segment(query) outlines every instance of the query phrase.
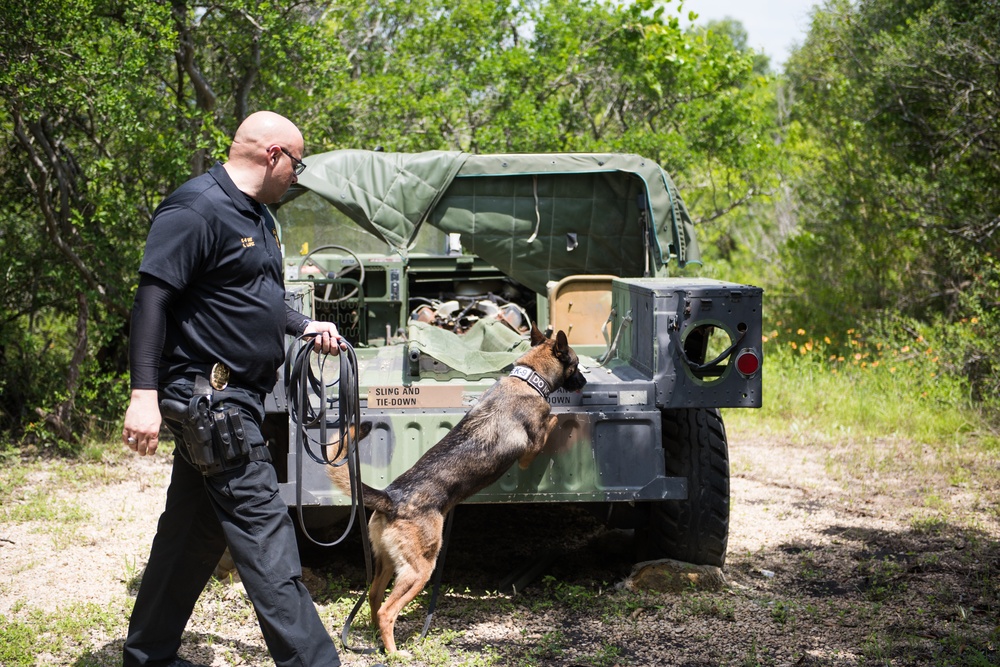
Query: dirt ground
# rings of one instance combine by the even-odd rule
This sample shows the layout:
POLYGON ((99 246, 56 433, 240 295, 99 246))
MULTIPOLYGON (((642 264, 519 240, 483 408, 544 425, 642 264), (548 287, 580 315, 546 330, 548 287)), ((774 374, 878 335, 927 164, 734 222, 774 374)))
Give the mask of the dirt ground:
MULTIPOLYGON (((578 508, 462 506, 457 513, 443 577, 443 591, 427 640, 417 640, 428 599, 426 594, 400 619, 396 638, 412 655, 389 664, 423 665, 653 666, 770 665, 1000 665, 1000 510, 997 490, 935 478, 930 467, 913 466, 912 443, 889 442, 864 445, 812 441, 799 435, 730 432, 732 514, 724 590, 634 594, 621 588, 632 567, 630 533, 604 530, 592 516, 578 508), (534 569, 536 574, 515 595, 508 584, 515 575, 534 569)), ((129 609, 163 502, 170 460, 164 455, 148 459, 125 457, 107 464, 113 472, 97 479, 57 484, 51 503, 55 516, 0 522, 0 625, 9 649, 14 623, 38 625, 33 660, 10 664, 65 665, 118 665, 129 609), (68 616, 82 617, 84 629, 54 623, 68 616)), ((271 665, 240 583, 217 582, 206 591, 190 624, 181 653, 188 659, 212 665, 271 665)), ((334 551, 303 546, 305 579, 332 634, 337 637, 365 579, 360 543, 355 539, 334 551)), ((55 463, 34 464, 4 505, 30 503, 34 492, 68 477, 55 463)), ((353 646, 372 646, 364 609, 348 641, 353 646)), ((342 650, 345 665, 371 665, 379 657, 342 650)))

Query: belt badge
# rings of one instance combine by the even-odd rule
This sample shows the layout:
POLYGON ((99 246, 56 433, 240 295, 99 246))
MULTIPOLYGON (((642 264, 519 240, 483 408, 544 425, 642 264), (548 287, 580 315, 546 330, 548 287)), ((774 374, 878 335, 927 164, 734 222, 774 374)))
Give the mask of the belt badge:
POLYGON ((217 362, 211 368, 209 381, 213 388, 220 391, 224 390, 228 385, 230 374, 230 370, 224 364, 217 362))

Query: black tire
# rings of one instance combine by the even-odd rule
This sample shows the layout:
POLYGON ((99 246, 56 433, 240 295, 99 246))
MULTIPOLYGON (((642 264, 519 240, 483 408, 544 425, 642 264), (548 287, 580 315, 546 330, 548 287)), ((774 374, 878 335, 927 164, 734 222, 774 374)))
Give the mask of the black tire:
POLYGON ((723 566, 727 550, 730 502, 730 491, 727 438, 719 409, 709 408, 662 410, 662 435, 666 475, 688 478, 688 501, 673 500, 649 503, 641 521, 646 525, 640 526, 639 557, 645 560, 668 558, 699 565, 723 566))

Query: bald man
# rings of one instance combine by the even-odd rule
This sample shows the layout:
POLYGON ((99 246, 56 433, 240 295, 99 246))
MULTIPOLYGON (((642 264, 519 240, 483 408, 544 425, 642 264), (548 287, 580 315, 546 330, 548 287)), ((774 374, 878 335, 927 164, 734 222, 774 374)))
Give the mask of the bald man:
POLYGON ((176 439, 167 498, 134 606, 124 647, 124 667, 193 665, 178 656, 182 635, 196 602, 227 545, 255 610, 267 646, 277 666, 339 666, 338 654, 301 579, 300 561, 290 515, 279 495, 277 478, 261 429, 264 397, 274 386, 284 355, 284 334, 314 333, 316 348, 336 354, 343 344, 333 323, 309 320, 286 305, 280 249, 274 222, 264 205, 278 202, 303 169, 303 137, 291 120, 264 110, 247 117, 234 136, 228 161, 185 183, 163 201, 154 214, 145 249, 133 308, 130 347, 131 399, 124 418, 123 442, 139 455, 151 455, 157 450, 161 419, 176 439))

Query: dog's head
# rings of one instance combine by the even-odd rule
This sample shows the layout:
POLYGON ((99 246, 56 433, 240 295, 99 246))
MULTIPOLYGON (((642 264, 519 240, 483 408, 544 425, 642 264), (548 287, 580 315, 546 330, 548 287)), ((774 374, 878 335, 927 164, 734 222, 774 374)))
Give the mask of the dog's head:
POLYGON ((574 350, 569 346, 566 335, 563 331, 556 332, 555 338, 547 338, 533 322, 531 333, 531 344, 533 349, 541 352, 533 356, 531 364, 535 371, 539 373, 548 380, 552 389, 564 388, 568 391, 578 391, 586 385, 586 380, 579 368, 579 359, 574 350))

